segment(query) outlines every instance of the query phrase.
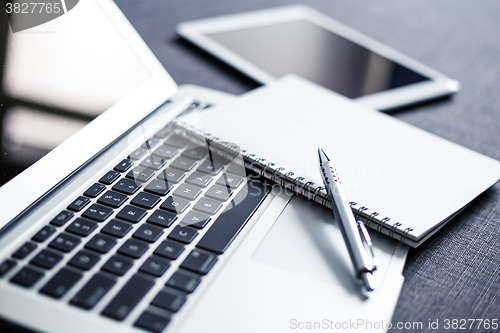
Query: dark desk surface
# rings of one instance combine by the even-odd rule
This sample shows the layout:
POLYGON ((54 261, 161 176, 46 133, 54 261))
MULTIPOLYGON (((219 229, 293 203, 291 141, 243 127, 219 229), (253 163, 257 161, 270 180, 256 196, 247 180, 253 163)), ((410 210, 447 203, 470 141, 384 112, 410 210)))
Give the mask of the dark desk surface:
MULTIPOLYGON (((393 116, 486 155, 500 160, 500 38, 500 2, 493 0, 476 1, 432 0, 401 0, 369 1, 312 0, 302 2, 397 49, 462 82, 462 90, 454 98, 404 110, 393 116)), ((425 328, 429 320, 460 319, 500 319, 500 183, 474 201, 474 202, 433 237, 418 249, 410 251, 404 274, 406 280, 392 322, 421 321, 425 328)), ((149 0, 115 0, 178 84, 190 83, 239 94, 258 86, 254 82, 217 60, 178 38, 174 30, 176 24, 182 21, 288 4, 285 0, 248 0, 244 1, 218 0, 193 0, 171 1, 149 0)))

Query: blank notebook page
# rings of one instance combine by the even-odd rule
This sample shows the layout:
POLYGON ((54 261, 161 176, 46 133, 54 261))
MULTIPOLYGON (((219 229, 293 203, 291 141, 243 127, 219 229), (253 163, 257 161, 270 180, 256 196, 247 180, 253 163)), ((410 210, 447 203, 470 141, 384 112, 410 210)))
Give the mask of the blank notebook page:
POLYGON ((408 237, 418 240, 439 224, 459 210, 500 178, 500 162, 455 144, 382 113, 357 104, 340 95, 295 76, 288 76, 268 86, 262 87, 244 95, 236 100, 197 114, 199 118, 194 123, 186 117, 185 121, 192 124, 199 122, 202 130, 226 141, 235 143, 244 149, 295 174, 322 185, 318 167, 317 147, 323 148, 338 170, 347 199, 380 213, 379 217, 390 217, 390 224, 401 222, 401 231, 410 226, 413 230, 408 237))

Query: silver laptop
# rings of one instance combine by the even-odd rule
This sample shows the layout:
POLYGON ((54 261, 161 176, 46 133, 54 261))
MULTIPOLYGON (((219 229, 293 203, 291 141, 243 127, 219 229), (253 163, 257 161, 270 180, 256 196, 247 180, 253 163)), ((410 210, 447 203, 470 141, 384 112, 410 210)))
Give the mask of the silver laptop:
POLYGON ((210 107, 236 97, 196 86, 177 86, 112 1, 88 0, 79 3, 71 12, 39 27, 20 33, 3 32, 5 51, 2 87, 0 222, 0 317, 2 326, 47 332, 216 332, 292 331, 310 321, 329 319, 332 325, 360 317, 377 321, 390 320, 403 280, 401 274, 407 248, 382 236, 374 237, 379 261, 378 280, 381 287, 370 300, 363 298, 354 282, 346 249, 329 211, 263 182, 238 164, 212 155, 205 145, 195 145, 173 131, 170 124, 179 115, 194 108, 201 112, 210 112, 210 107))

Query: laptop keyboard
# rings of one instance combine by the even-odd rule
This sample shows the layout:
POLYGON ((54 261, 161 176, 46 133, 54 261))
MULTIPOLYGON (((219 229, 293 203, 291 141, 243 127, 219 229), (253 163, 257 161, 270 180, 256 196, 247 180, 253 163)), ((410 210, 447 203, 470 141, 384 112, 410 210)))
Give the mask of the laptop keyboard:
POLYGON ((99 180, 82 193, 76 193, 74 200, 5 261, 0 266, 0 277, 17 268, 9 282, 30 289, 43 277, 51 276, 37 291, 44 296, 59 299, 70 293, 75 294, 69 300, 70 305, 86 310, 94 308, 122 278, 127 280, 103 308, 101 315, 119 321, 124 320, 147 294, 159 278, 169 275, 164 288, 154 296, 147 309, 134 320, 134 326, 153 332, 161 332, 218 261, 218 256, 225 252, 269 191, 265 184, 247 179, 243 167, 237 168, 227 162, 214 160, 206 147, 195 147, 181 137, 173 135, 168 126, 162 129, 109 171, 105 170, 99 180), (57 271, 52 269, 63 261, 67 262, 57 271), (87 281, 76 288, 72 288, 82 280, 87 281), (133 264, 141 260, 140 266, 133 264))

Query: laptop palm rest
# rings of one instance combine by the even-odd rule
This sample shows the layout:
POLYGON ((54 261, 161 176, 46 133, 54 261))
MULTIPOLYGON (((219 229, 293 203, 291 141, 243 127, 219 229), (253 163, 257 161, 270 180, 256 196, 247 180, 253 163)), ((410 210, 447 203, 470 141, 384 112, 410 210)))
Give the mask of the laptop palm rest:
MULTIPOLYGON (((307 277, 329 283, 336 284, 349 289, 355 289, 359 288, 354 278, 354 272, 345 243, 331 210, 299 196, 294 196, 252 256, 257 261, 307 277)), ((375 276, 379 285, 380 284, 396 246, 397 242, 375 232, 371 232, 375 249, 375 255, 377 259, 377 270, 375 276)))
POLYGON ((293 332, 296 321, 306 320, 341 319, 345 321, 362 317, 368 320, 389 320, 396 303, 404 279, 401 274, 405 255, 394 255, 398 243, 384 236, 373 235, 379 270, 377 275, 383 283, 371 298, 364 298, 354 280, 350 261, 341 235, 333 220, 333 212, 296 195, 288 202, 289 197, 278 196, 259 219, 219 274, 189 313, 194 320, 181 322, 174 328, 181 333, 199 331, 216 324, 219 332, 293 332))

